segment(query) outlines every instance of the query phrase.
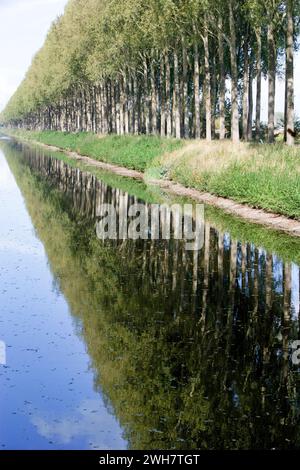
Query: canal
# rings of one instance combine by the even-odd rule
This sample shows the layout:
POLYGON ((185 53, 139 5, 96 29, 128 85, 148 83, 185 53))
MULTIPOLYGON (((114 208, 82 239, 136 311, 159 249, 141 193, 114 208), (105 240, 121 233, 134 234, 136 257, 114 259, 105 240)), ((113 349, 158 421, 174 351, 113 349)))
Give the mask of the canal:
POLYGON ((68 163, 63 156, 1 138, 0 147, 0 449, 245 449, 300 448, 300 368, 297 342, 300 338, 299 287, 300 240, 236 220, 213 209, 205 208, 204 245, 197 251, 187 250, 184 240, 99 240, 97 229, 99 204, 113 203, 119 213, 132 202, 143 204, 174 202, 171 197, 152 187, 102 172, 95 176, 68 163))

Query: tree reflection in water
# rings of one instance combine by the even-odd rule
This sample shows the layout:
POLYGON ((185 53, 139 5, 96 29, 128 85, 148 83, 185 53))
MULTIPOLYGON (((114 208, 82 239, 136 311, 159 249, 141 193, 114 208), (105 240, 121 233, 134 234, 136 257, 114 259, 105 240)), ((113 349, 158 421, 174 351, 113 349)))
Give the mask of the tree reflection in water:
POLYGON ((53 273, 75 316, 81 320, 81 333, 86 343, 95 375, 95 387, 101 387, 123 427, 131 448, 146 449, 166 448, 239 449, 266 448, 299 448, 299 370, 291 361, 290 343, 299 337, 299 266, 250 243, 245 243, 207 223, 205 227, 205 246, 198 252, 186 252, 184 241, 125 240, 102 243, 96 236, 95 225, 99 204, 112 201, 121 213, 137 198, 117 188, 110 187, 95 177, 37 150, 11 145, 6 151, 8 161, 22 191, 38 234, 45 246, 53 273))

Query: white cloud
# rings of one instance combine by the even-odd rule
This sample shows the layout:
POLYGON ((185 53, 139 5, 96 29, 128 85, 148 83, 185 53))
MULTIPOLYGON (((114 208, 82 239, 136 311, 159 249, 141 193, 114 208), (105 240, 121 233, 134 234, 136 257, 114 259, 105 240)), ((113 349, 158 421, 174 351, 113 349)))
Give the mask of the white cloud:
POLYGON ((83 402, 70 416, 66 415, 58 417, 50 413, 47 417, 39 415, 35 415, 32 419, 32 423, 36 428, 38 433, 45 438, 53 440, 56 443, 66 446, 78 438, 90 448, 104 449, 122 449, 126 448, 126 444, 122 436, 122 432, 116 418, 106 408, 102 400, 92 400, 90 399, 83 402))

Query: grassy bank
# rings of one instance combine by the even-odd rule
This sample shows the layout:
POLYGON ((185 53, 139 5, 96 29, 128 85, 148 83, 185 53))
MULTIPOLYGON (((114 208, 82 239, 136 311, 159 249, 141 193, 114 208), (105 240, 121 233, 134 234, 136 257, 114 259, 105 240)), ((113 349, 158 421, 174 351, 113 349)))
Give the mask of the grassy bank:
POLYGON ((187 145, 183 148, 163 157, 158 160, 164 174, 188 187, 192 187, 241 202, 259 208, 296 218, 300 218, 300 148, 289 148, 282 144, 262 144, 258 145, 242 143, 234 145, 230 142, 213 142, 209 144, 205 142, 195 142, 187 145))
POLYGON ((126 136, 122 137, 114 136, 100 137, 90 134, 67 134, 59 132, 45 132, 11 131, 17 137, 56 146, 83 154, 99 160, 146 172, 155 177, 168 178, 194 188, 238 201, 259 208, 285 215, 294 218, 300 219, 300 147, 290 148, 282 144, 261 144, 257 145, 244 143, 236 144, 229 142, 182 141, 145 136, 126 136))
POLYGON ((76 152, 82 155, 88 156, 96 160, 122 166, 141 171, 145 171, 152 163, 158 157, 166 153, 174 151, 183 146, 183 141, 172 139, 162 139, 158 137, 150 136, 122 136, 111 135, 102 137, 89 133, 78 133, 76 134, 51 131, 35 132, 19 130, 17 131, 12 131, 11 134, 24 139, 34 141, 72 151, 76 152))

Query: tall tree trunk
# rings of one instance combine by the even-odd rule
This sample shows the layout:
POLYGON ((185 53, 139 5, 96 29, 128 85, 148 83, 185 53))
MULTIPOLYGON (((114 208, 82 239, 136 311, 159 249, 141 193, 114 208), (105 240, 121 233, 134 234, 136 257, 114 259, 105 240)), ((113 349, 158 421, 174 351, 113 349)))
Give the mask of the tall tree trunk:
POLYGON ((132 76, 131 76, 129 72, 128 79, 128 126, 128 130, 130 134, 132 134, 134 129, 134 92, 132 76))
POLYGON ((138 81, 136 73, 134 73, 133 81, 134 97, 134 134, 137 135, 140 133, 140 111, 139 113, 140 107, 140 102, 139 95, 140 93, 138 81))
POLYGON ((252 134, 253 120, 253 67, 252 63, 250 63, 249 72, 249 89, 248 96, 249 100, 248 109, 248 141, 251 141, 253 136, 252 134))
MULTIPOLYGON (((88 86, 86 90, 87 104, 87 121, 88 125, 87 128, 88 132, 91 132, 92 130, 92 121, 91 102, 91 96, 90 89, 88 86)), ((66 100, 67 111, 67 115, 68 119, 67 124, 67 130, 69 130, 69 112, 68 103, 66 100)))
POLYGON ((149 106, 149 96, 148 75, 148 67, 146 57, 144 60, 144 121, 145 133, 148 134, 150 133, 150 125, 149 106))
POLYGON ((134 81, 132 74, 129 78, 130 88, 130 98, 131 102, 130 115, 130 125, 129 123, 130 132, 131 134, 135 134, 135 103, 136 101, 134 81))
POLYGON ((156 78, 154 62, 154 57, 152 57, 151 64, 151 128, 152 134, 156 135, 157 133, 157 103, 156 82, 156 78))
POLYGON ((219 136, 220 140, 224 140, 226 132, 225 125, 225 76, 224 53, 224 48, 222 32, 223 30, 223 22, 222 17, 219 17, 218 30, 218 41, 219 63, 220 76, 219 81, 219 136))
POLYGON ((195 41, 194 46, 194 102, 195 112, 195 137, 196 139, 200 139, 201 135, 201 130, 200 107, 200 78, 199 55, 199 50, 198 46, 197 41, 195 41))
POLYGON ((116 82, 114 89, 115 98, 115 102, 116 122, 116 132, 119 136, 120 132, 120 85, 118 81, 116 82))
POLYGON ((203 36, 204 51, 205 61, 205 105, 206 127, 206 140, 210 142, 212 137, 211 128, 211 111, 212 113, 211 104, 211 78, 210 74, 209 53, 209 44, 207 27, 205 25, 205 30, 203 36))
POLYGON ((229 11, 230 33, 230 51, 231 73, 231 105, 232 109, 231 126, 231 130, 232 138, 233 142, 239 142, 239 120, 238 97, 238 70, 237 66, 236 43, 236 35, 234 14, 233 7, 233 0, 229 0, 229 11))
POLYGON ((127 76, 125 71, 124 76, 124 128, 125 134, 128 135, 129 133, 129 106, 128 108, 129 100, 129 94, 127 76))
POLYGON ((184 129, 184 133, 183 137, 188 139, 189 135, 189 116, 188 95, 188 64, 187 51, 184 38, 182 40, 182 45, 183 67, 183 100, 182 109, 183 117, 184 129))
POLYGON ((107 108, 108 118, 108 127, 109 133, 112 133, 113 126, 112 121, 112 82, 110 78, 107 83, 107 94, 108 104, 107 108))
POLYGON ((286 72, 285 74, 285 90, 284 107, 284 141, 286 144, 287 140, 287 104, 288 98, 287 100, 288 83, 288 76, 286 72))
POLYGON ((243 138, 246 142, 248 139, 248 116, 249 94, 249 59, 248 42, 248 38, 246 35, 244 43, 244 63, 243 86, 243 113, 242 117, 243 131, 243 138))
POLYGON ((179 77, 179 70, 178 55, 176 49, 174 51, 174 101, 173 105, 174 109, 175 131, 175 135, 176 139, 181 137, 181 132, 180 111, 180 98, 179 77))
POLYGON ((166 104, 165 87, 165 67, 164 56, 162 53, 160 60, 160 110, 161 108, 160 117, 161 117, 160 122, 160 134, 163 138, 166 134, 166 108, 167 102, 166 104))
POLYGON ((166 109, 166 113, 167 133, 167 137, 171 138, 172 132, 172 127, 171 106, 171 75, 170 64, 169 55, 167 52, 165 55, 165 66, 166 74, 165 83, 166 89, 165 87, 166 93, 165 97, 166 101, 165 105, 166 109))
POLYGON ((212 138, 215 139, 216 129, 216 115, 217 95, 218 92, 217 88, 216 63, 215 56, 213 56, 212 59, 212 69, 211 86, 212 90, 211 99, 212 104, 211 125, 211 130, 212 138))
POLYGON ((124 92, 124 79, 122 75, 121 74, 120 81, 120 135, 124 135, 124 123, 125 119, 124 112, 124 103, 125 99, 124 92))
POLYGON ((275 42, 274 27, 271 22, 268 26, 268 139, 269 143, 273 143, 275 139, 274 135, 275 121, 275 98, 276 76, 276 47, 275 42))
POLYGON ((118 129, 117 128, 117 109, 116 90, 117 87, 115 81, 112 81, 111 84, 111 105, 112 123, 111 132, 113 133, 117 133, 118 129))
POLYGON ((287 26, 286 49, 286 121, 287 133, 286 140, 288 145, 294 145, 294 52, 293 41, 294 29, 293 14, 294 0, 286 0, 287 10, 287 26))
POLYGON ((255 128, 255 135, 256 141, 260 141, 260 132, 261 112, 261 94, 262 72, 262 66, 261 62, 262 58, 262 51, 261 32, 261 28, 256 33, 257 43, 257 47, 256 70, 256 105, 255 128))
POLYGON ((102 91, 103 111, 103 116, 104 120, 103 124, 104 134, 108 134, 109 130, 108 119, 108 97, 107 86, 107 82, 106 79, 103 83, 102 87, 102 91))

